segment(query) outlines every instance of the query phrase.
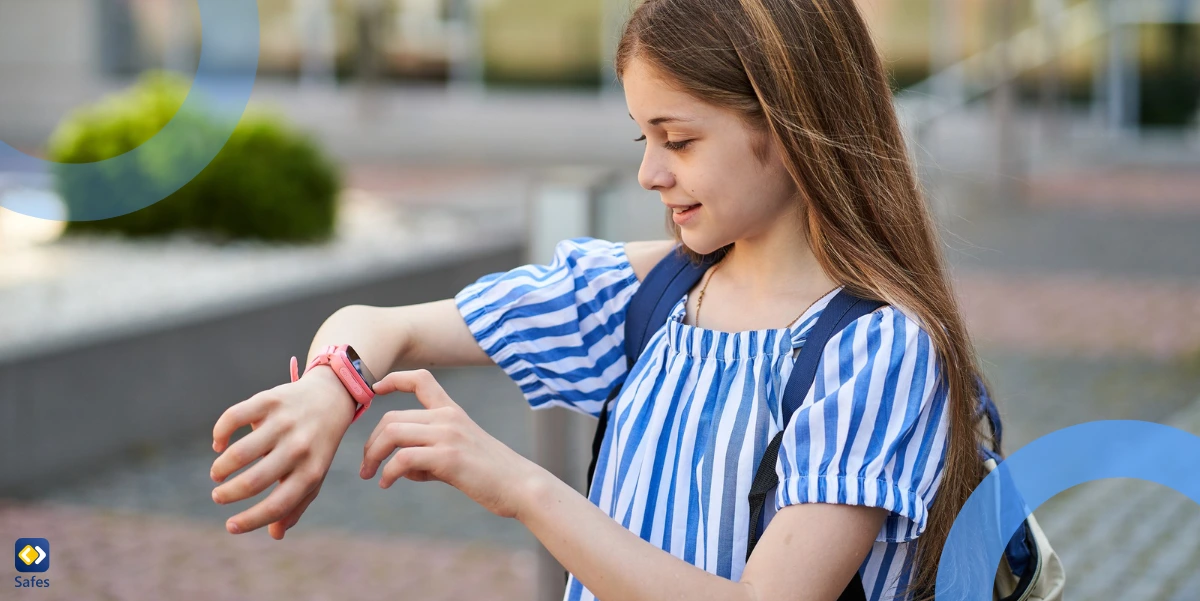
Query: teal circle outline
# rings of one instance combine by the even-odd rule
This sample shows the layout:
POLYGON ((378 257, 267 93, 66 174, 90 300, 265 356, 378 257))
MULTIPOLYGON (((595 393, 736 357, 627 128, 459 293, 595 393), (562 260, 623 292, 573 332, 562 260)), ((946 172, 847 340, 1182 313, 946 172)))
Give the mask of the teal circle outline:
MULTIPOLYGON (((0 140, 0 172, 44 178, 52 171, 93 184, 82 187, 82 198, 72 198, 67 221, 93 221, 128 214, 156 203, 182 188, 208 166, 228 141, 246 109, 256 80, 260 38, 257 0, 197 0, 202 31, 198 65, 192 85, 182 106, 165 126, 149 140, 126 153, 98 162, 70 164, 48 161, 27 155, 0 140), (163 160, 171 161, 168 175, 159 179, 144 177, 138 165, 163 160), (211 129, 201 132, 182 115, 201 115, 211 129), (181 153, 177 143, 182 140, 190 144, 178 159, 170 158, 181 153)), ((10 204, 4 207, 32 217, 63 220, 52 207, 10 204)))
POLYGON ((1160 484, 1186 496, 1200 505, 1200 472, 1187 465, 1200 457, 1200 438, 1181 429, 1151 422, 1131 420, 1107 420, 1079 424, 1043 436, 1015 452, 990 473, 968 499, 952 527, 940 559, 935 594, 937 601, 991 601, 996 571, 1005 547, 1022 522, 1048 499, 1079 484, 1113 478, 1131 478, 1160 484))

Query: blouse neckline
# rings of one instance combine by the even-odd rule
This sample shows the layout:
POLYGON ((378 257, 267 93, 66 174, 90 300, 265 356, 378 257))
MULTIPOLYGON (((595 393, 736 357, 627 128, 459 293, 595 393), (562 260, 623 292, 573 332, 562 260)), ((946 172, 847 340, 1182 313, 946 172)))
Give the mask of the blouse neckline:
POLYGON ((674 349, 697 358, 715 358, 725 360, 743 359, 759 355, 774 355, 789 354, 801 345, 822 311, 843 287, 838 287, 828 293, 816 302, 792 324, 786 327, 726 332, 683 323, 689 297, 685 294, 672 309, 667 325, 668 344, 674 349))

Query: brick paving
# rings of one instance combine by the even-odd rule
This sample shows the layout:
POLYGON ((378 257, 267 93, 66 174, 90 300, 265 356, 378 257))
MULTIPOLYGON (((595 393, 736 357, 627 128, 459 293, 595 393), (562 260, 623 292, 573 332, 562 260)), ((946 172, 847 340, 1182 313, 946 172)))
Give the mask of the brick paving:
POLYGON ((283 541, 274 541, 263 530, 236 537, 225 532, 221 521, 196 522, 192 520, 45 504, 25 505, 0 504, 0 530, 9 538, 32 536, 49 539, 52 567, 39 577, 49 578, 51 586, 26 595, 41 600, 57 600, 302 601, 422 599, 431 601, 524 600, 533 597, 534 553, 475 543, 465 544, 418 538, 386 539, 342 532, 292 530, 283 541))
POLYGON ((1139 168, 1120 168, 1104 171, 1063 171, 1031 178, 1028 189, 1030 203, 1036 206, 1119 210, 1124 211, 1200 214, 1200 170, 1171 170, 1139 168))
POLYGON ((966 319, 979 344, 994 348, 1008 348, 1041 355, 1066 355, 1080 358, 1131 357, 1141 356, 1164 361, 1200 355, 1200 281, 1164 278, 1141 278, 1071 274, 1006 273, 974 271, 958 274, 956 284, 966 319))
MULTIPOLYGON (((1126 601, 1194 601, 1200 598, 1200 507, 1183 495, 1152 483, 1128 479, 1114 479, 1082 485, 1058 495, 1037 512, 1040 522, 1062 559, 1069 578, 1069 599, 1119 599, 1126 601)), ((1169 425, 1200 435, 1200 400, 1169 421, 1169 425)), ((1194 469, 1194 458, 1178 458, 1179 469, 1194 469)))

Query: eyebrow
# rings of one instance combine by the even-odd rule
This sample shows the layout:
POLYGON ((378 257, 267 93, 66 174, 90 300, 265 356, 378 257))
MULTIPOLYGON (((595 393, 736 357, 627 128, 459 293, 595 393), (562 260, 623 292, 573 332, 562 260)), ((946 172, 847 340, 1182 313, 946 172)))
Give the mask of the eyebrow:
MULTIPOLYGON (((675 122, 687 122, 694 121, 694 119, 690 119, 671 116, 660 116, 649 120, 649 124, 653 126, 657 126, 664 123, 675 122)), ((634 119, 631 114, 629 118, 634 119)))

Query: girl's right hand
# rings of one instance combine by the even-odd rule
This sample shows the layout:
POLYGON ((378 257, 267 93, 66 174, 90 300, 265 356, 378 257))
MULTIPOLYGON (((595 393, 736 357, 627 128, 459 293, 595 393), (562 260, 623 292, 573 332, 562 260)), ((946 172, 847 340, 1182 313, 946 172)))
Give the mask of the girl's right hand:
POLYGON ((214 489, 213 500, 220 504, 232 503, 257 495, 275 482, 280 483, 266 498, 226 521, 226 529, 233 534, 248 532, 267 525, 271 538, 282 539, 286 530, 295 524, 318 493, 339 444, 353 417, 355 403, 331 369, 321 366, 310 371, 298 380, 259 393, 227 409, 218 420, 213 431, 213 449, 221 454, 213 463, 210 475, 215 482, 224 483, 214 489), (237 430, 249 424, 254 430, 229 446, 229 439, 237 430), (226 477, 260 458, 263 459, 225 483, 226 477))

